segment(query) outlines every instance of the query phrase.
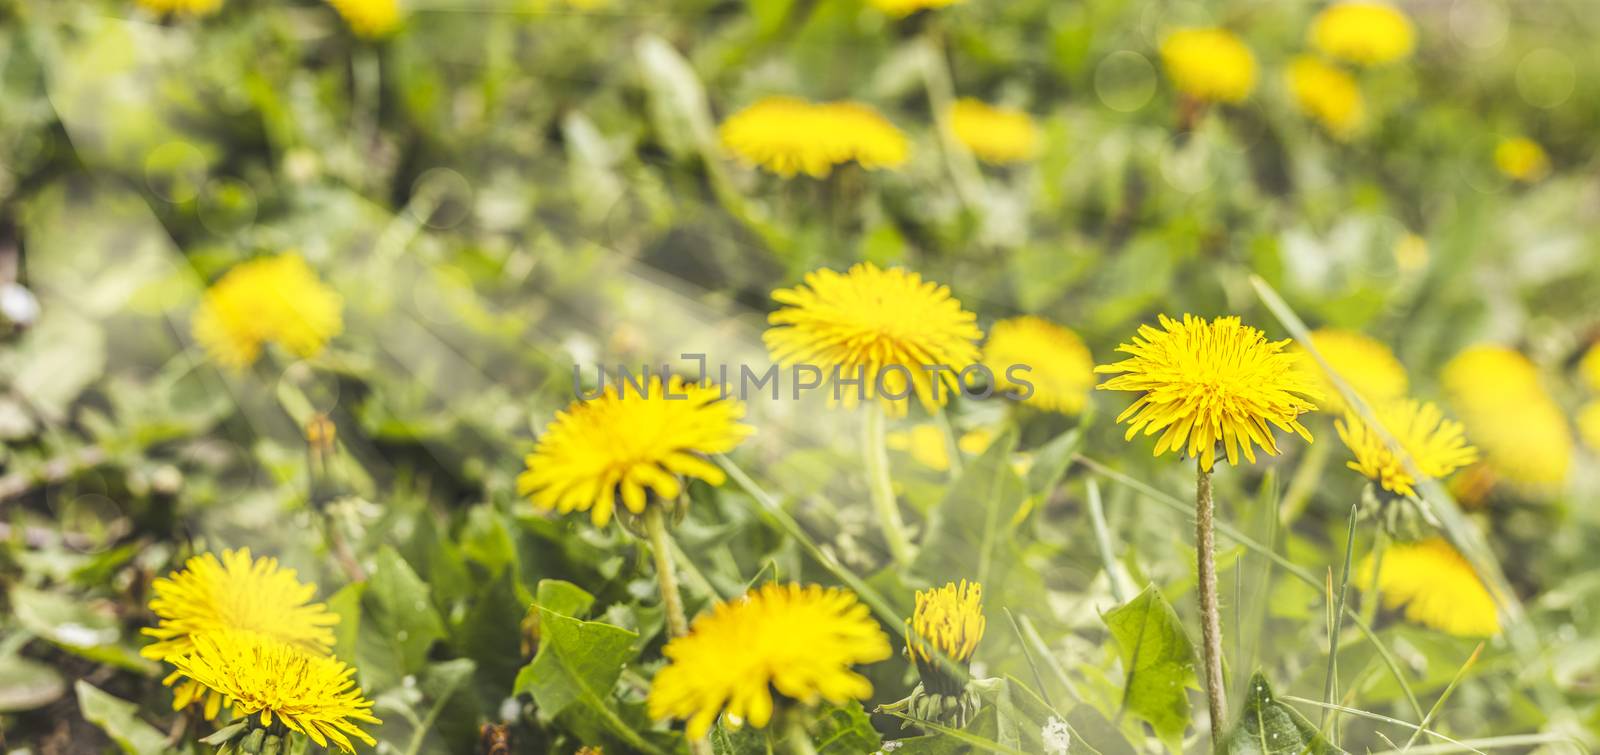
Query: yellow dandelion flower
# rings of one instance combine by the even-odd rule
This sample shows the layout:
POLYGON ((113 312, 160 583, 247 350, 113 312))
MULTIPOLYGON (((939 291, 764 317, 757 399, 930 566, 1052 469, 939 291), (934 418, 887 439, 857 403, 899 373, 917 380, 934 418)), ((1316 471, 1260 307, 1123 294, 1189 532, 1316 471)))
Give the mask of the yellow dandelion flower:
POLYGON ((1320 12, 1312 22, 1308 35, 1312 47, 1333 58, 1362 65, 1375 65, 1393 62, 1410 56, 1415 43, 1413 23, 1400 11, 1387 3, 1352 0, 1333 4, 1320 12))
POLYGON ((869 4, 880 11, 890 15, 902 17, 921 10, 937 9, 959 4, 965 0, 868 0, 869 4))
POLYGON ((1231 103, 1243 101, 1254 89, 1256 77, 1256 61, 1247 46, 1232 32, 1219 28, 1186 28, 1171 32, 1161 42, 1159 52, 1168 75, 1181 93, 1198 100, 1231 103))
POLYGON ((819 179, 828 176, 833 168, 853 161, 867 169, 897 168, 907 162, 910 146, 905 134, 868 105, 852 102, 813 103, 797 98, 776 96, 765 98, 729 117, 719 129, 722 144, 740 160, 786 178, 802 173, 819 179))
POLYGON ((1473 346, 1446 363, 1440 379, 1447 397, 1466 427, 1468 436, 1482 452, 1495 477, 1524 493, 1542 496, 1565 484, 1569 474, 1575 442, 1563 410, 1542 386, 1537 366, 1515 350, 1497 346, 1473 346))
POLYGON ((886 635, 854 593, 839 588, 768 583, 735 600, 718 604, 695 619, 687 635, 671 640, 662 651, 669 664, 655 676, 647 701, 650 717, 687 720, 687 734, 692 740, 705 736, 719 714, 726 713, 760 729, 770 721, 774 706, 773 692, 808 706, 822 699, 838 704, 871 696, 872 684, 850 667, 884 660, 893 654, 886 635))
POLYGON ((327 0, 357 36, 368 39, 377 39, 387 36, 399 28, 404 18, 399 0, 327 0))
POLYGON ((673 500, 684 490, 680 477, 694 477, 719 486, 726 478, 722 470, 704 457, 733 450, 753 429, 738 422, 744 415, 744 405, 733 398, 723 398, 717 386, 687 383, 675 375, 666 383, 656 374, 639 384, 632 382, 608 385, 597 398, 577 401, 556 416, 525 461, 528 468, 517 477, 518 493, 529 497, 537 508, 562 512, 588 511, 596 527, 608 525, 618 500, 633 514, 643 514, 650 495, 673 500))
POLYGON ((1579 375, 1584 384, 1592 391, 1600 392, 1600 342, 1590 347, 1579 363, 1578 370, 1579 375))
POLYGON ((1070 415, 1080 413, 1087 404, 1089 393, 1095 382, 1093 357, 1081 339, 1071 330, 1039 317, 1023 316, 997 322, 991 329, 983 350, 983 362, 995 377, 995 390, 1015 394, 1027 393, 1028 389, 1008 377, 1013 367, 1019 365, 1029 367, 1026 371, 1018 370, 1014 375, 1032 384, 1031 395, 1023 402, 1041 409, 1070 415))
MULTIPOLYGON (((1440 409, 1433 404, 1409 400, 1391 402, 1376 407, 1377 419, 1419 471, 1430 478, 1443 479, 1455 470, 1474 462, 1478 457, 1476 449, 1466 443, 1464 426, 1458 422, 1446 419, 1440 409)), ((1413 485, 1417 480, 1406 470, 1402 457, 1394 453, 1378 432, 1352 413, 1347 413, 1344 419, 1336 422, 1336 431, 1355 457, 1347 466, 1379 484, 1384 489, 1400 496, 1412 497, 1416 495, 1413 485)))
POLYGON ((952 129, 956 138, 981 160, 995 164, 1003 164, 1027 161, 1037 155, 1041 138, 1039 129, 1030 115, 1022 110, 992 106, 975 99, 962 98, 951 106, 949 115, 952 129))
MULTIPOLYGON (((916 424, 906 431, 898 431, 885 434, 885 445, 892 450, 905 452, 916 462, 934 471, 943 472, 950 470, 951 461, 943 430, 935 423, 926 422, 916 424)), ((996 437, 996 433, 990 428, 977 428, 962 434, 957 440, 957 448, 964 455, 975 456, 984 452, 996 437)))
POLYGON ((366 699, 352 679, 355 669, 332 657, 312 654, 300 647, 259 633, 239 630, 221 630, 194 635, 192 652, 172 659, 180 674, 223 698, 234 716, 245 718, 258 715, 261 727, 271 727, 276 720, 289 730, 304 734, 322 748, 331 742, 345 752, 355 752, 350 736, 373 746, 376 740, 359 728, 356 723, 381 724, 371 713, 372 701, 366 699))
POLYGON ((222 0, 136 0, 137 4, 143 8, 159 15, 172 15, 177 16, 200 17, 211 15, 220 9, 222 5, 222 0))
POLYGON ((1140 397, 1115 420, 1129 422, 1126 438, 1163 432, 1153 451, 1158 456, 1170 450, 1196 459, 1206 471, 1214 466, 1218 444, 1224 447, 1229 464, 1237 465, 1240 452, 1253 464, 1257 445, 1272 456, 1279 453, 1270 424, 1298 434, 1311 443, 1311 436, 1298 417, 1317 408, 1310 401, 1321 397, 1311 375, 1301 368, 1299 358, 1286 350, 1290 340, 1268 341, 1262 331, 1243 325, 1238 317, 1219 317, 1210 322, 1187 314, 1181 322, 1160 315, 1161 329, 1142 325, 1132 343, 1119 346, 1117 350, 1132 355, 1129 359, 1095 368, 1098 373, 1122 373, 1100 385, 1097 389, 1140 392, 1140 397))
MULTIPOLYGON (((1391 545, 1383 554, 1375 583, 1384 604, 1390 610, 1404 609, 1404 616, 1409 621, 1456 636, 1483 637, 1496 635, 1501 631, 1497 607, 1489 590, 1468 562, 1444 539, 1435 537, 1424 541, 1391 545)), ((1369 554, 1358 569, 1356 583, 1360 589, 1372 589, 1375 558, 1369 554)))
POLYGON ((773 360, 787 366, 811 366, 823 371, 823 379, 845 406, 854 406, 860 398, 880 398, 892 413, 903 416, 912 392, 929 411, 947 402, 949 393, 959 389, 957 373, 978 361, 976 342, 982 335, 973 313, 964 310, 946 286, 923 280, 919 274, 899 268, 881 269, 870 263, 859 263, 842 274, 826 268, 807 274, 802 285, 773 292, 773 299, 785 306, 769 315, 770 328, 762 335, 773 360), (842 384, 863 376, 860 386, 842 384))
POLYGON ((1365 118, 1365 103, 1359 85, 1353 77, 1343 70, 1310 56, 1299 56, 1292 61, 1287 70, 1287 80, 1296 105, 1306 115, 1319 122, 1330 135, 1339 139, 1349 139, 1362 125, 1365 118))
POLYGON ((975 653, 986 627, 986 619, 982 611, 982 589, 980 584, 963 580, 960 584, 950 583, 941 588, 917 592, 914 615, 906 621, 906 654, 914 663, 926 689, 933 693, 952 696, 960 694, 964 686, 964 680, 946 670, 942 663, 947 661, 959 664, 964 670, 975 653))
POLYGON ((1577 420, 1580 435, 1584 443, 1593 451, 1600 452, 1600 400, 1590 402, 1580 409, 1577 420))
POLYGON ((1550 169, 1549 160, 1545 150, 1535 141, 1521 136, 1502 139, 1497 145, 1494 151, 1494 161, 1497 168, 1507 178, 1524 183, 1536 182, 1547 175, 1550 169))
POLYGON ((238 369, 254 363, 266 343, 275 343, 302 359, 318 354, 328 341, 342 331, 341 296, 321 282, 301 257, 289 252, 276 257, 256 259, 236 265, 205 292, 191 327, 196 339, 214 360, 227 367, 238 369))
MULTIPOLYGON (((1359 332, 1324 328, 1311 332, 1311 344, 1349 387, 1370 404, 1380 404, 1404 398, 1408 387, 1408 377, 1404 367, 1386 345, 1359 332)), ((1349 410, 1342 396, 1317 361, 1296 344, 1293 350, 1302 357, 1306 369, 1315 376, 1318 388, 1325 399, 1322 410, 1341 415, 1349 410)))

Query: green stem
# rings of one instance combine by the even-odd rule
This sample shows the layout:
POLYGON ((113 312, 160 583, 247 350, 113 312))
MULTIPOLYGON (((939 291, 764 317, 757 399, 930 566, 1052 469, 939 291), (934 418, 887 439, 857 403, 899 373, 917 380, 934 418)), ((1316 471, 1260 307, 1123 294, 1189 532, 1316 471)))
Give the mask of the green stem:
POLYGON ((682 637, 688 633, 688 625, 680 595, 673 560, 670 536, 667 532, 661 505, 647 505, 644 515, 645 528, 653 556, 670 637, 682 637))
POLYGON ((1096 480, 1091 477, 1087 482, 1087 502, 1095 538, 1113 597, 1119 605, 1125 603, 1130 599, 1129 590, 1124 589, 1122 569, 1116 559, 1104 513, 1099 486, 1096 480))
POLYGON ((1202 631, 1205 678, 1211 723, 1211 736, 1213 751, 1221 753, 1227 708, 1222 657, 1222 643, 1214 550, 1214 509, 1210 470, 1197 464, 1196 525, 1196 539, 1199 599, 1202 618, 1202 631))
POLYGON ((874 507, 894 562, 899 565, 908 565, 912 558, 912 548, 895 497, 884 438, 886 419, 884 406, 874 400, 866 409, 867 414, 864 423, 863 454, 874 507))
POLYGON ((1378 608, 1381 604, 1381 594, 1379 579, 1389 539, 1387 534, 1380 525, 1377 529, 1376 541, 1373 548, 1371 577, 1364 595, 1361 614, 1365 621, 1370 624, 1374 621, 1378 608))
MULTIPOLYGON (((1347 526, 1347 540, 1340 584, 1330 632, 1328 656, 1323 697, 1326 703, 1333 703, 1337 690, 1337 655, 1348 594, 1359 505, 1352 505, 1347 526)), ((1331 743, 1337 744, 1335 732, 1329 729, 1334 711, 1325 708, 1322 717, 1322 728, 1331 743)))

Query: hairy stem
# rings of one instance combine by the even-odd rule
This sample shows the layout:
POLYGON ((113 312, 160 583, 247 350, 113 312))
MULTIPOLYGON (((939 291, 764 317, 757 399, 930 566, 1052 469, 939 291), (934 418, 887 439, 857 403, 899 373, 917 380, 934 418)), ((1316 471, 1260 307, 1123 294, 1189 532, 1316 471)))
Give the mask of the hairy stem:
POLYGON ((894 562, 899 565, 909 564, 912 556, 912 549, 894 494, 885 441, 885 426, 886 420, 884 406, 873 400, 866 409, 867 414, 864 424, 863 453, 874 507, 894 562))
POLYGON ((667 532, 661 505, 654 504, 646 506, 644 522, 657 575, 669 633, 672 638, 687 635, 688 625, 680 595, 672 552, 670 536, 667 532))
POLYGON ((1199 465, 1197 477, 1196 516, 1196 541, 1200 606, 1202 618, 1202 633, 1206 688, 1211 720, 1211 737, 1214 752, 1221 752, 1227 709, 1222 654, 1222 643, 1214 550, 1213 505, 1211 471, 1199 465))

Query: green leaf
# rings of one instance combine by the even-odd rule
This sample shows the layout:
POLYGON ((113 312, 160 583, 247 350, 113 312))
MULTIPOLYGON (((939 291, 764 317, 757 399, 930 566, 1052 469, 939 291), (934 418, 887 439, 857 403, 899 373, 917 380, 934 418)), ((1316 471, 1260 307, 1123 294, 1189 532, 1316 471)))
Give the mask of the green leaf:
POLYGON ((65 684, 61 676, 52 667, 15 655, 0 655, 0 713, 14 712, 35 709, 55 701, 65 693, 65 684))
POLYGON ((1224 752, 1228 755, 1298 755, 1302 753, 1321 755, 1334 752, 1314 725, 1295 709, 1275 699, 1271 688, 1262 673, 1258 672, 1251 679, 1244 709, 1238 723, 1224 741, 1224 752))
POLYGON ((1047 495, 1059 482, 1071 465, 1073 458, 1082 445, 1083 433, 1081 429, 1075 428, 1062 433, 1048 442, 1035 453, 1033 462, 1028 468, 1026 482, 1029 497, 1047 495))
POLYGON ((166 738, 160 731, 146 723, 137 716, 138 706, 125 700, 112 696, 85 682, 78 681, 74 688, 84 719, 101 728, 127 755, 154 755, 170 751, 165 742, 166 738))
POLYGON ((1161 740, 1172 750, 1179 752, 1184 731, 1190 719, 1190 707, 1186 688, 1197 686, 1195 652, 1175 611, 1153 584, 1131 601, 1105 614, 1103 618, 1117 644, 1126 676, 1121 710, 1149 724, 1161 740))
POLYGON ((385 545, 378 553, 361 602, 364 610, 358 633, 358 655, 363 675, 374 681, 371 686, 382 688, 390 686, 405 675, 416 673, 424 667, 428 652, 433 643, 446 637, 445 627, 431 601, 430 589, 395 550, 385 545))
POLYGON ((139 673, 154 674, 159 669, 155 663, 139 656, 135 648, 122 642, 120 624, 109 608, 98 608, 67 595, 17 586, 10 593, 11 608, 17 621, 23 628, 69 652, 94 661, 110 664, 139 673))
POLYGON ((927 536, 912 571, 936 584, 964 579, 1001 584, 1013 561, 1003 547, 1010 543, 1003 533, 1023 501, 1023 484, 1011 467, 1011 456, 1017 442, 1017 432, 1012 428, 995 440, 979 458, 967 467, 931 513, 927 536))
POLYGON ((539 582, 536 588, 536 601, 539 607, 562 615, 580 618, 587 615, 594 602, 594 597, 583 589, 572 583, 560 580, 544 579, 539 582))
POLYGON ((880 748, 882 741, 862 706, 852 703, 839 706, 830 706, 819 711, 811 728, 815 748, 819 755, 854 755, 873 752, 880 748))

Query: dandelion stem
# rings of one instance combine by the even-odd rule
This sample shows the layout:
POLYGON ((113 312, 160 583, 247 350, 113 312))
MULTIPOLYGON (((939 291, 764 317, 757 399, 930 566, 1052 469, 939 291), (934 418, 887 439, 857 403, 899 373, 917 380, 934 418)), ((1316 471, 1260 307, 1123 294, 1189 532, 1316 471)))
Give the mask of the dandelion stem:
POLYGON ((1211 723, 1211 737, 1214 752, 1221 752, 1227 709, 1222 657, 1222 643, 1214 551, 1213 504, 1211 472, 1202 465, 1197 465, 1196 524, 1196 543, 1205 676, 1211 723))
POLYGON ((653 504, 645 507, 644 522, 656 570, 669 633, 672 638, 687 635, 688 626, 679 591, 673 560, 670 536, 667 531, 661 506, 653 504))
POLYGON ((863 454, 874 506, 892 557, 896 564, 905 565, 911 562, 912 548, 895 498, 885 443, 885 409, 875 400, 867 409, 864 425, 863 454))

